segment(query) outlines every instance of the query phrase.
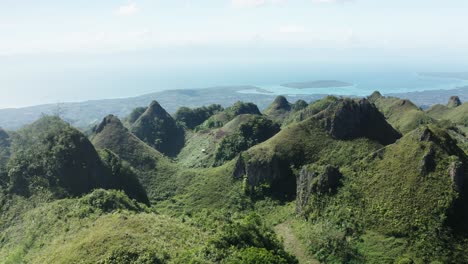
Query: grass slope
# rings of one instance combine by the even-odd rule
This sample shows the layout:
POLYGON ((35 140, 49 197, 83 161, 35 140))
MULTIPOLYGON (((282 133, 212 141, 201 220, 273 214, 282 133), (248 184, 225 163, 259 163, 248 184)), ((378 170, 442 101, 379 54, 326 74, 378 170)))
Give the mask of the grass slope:
POLYGON ((442 105, 435 105, 426 111, 428 115, 435 119, 444 120, 448 120, 456 124, 466 127, 468 127, 468 103, 463 103, 463 104, 456 107, 452 107, 450 108, 446 106, 442 105))
POLYGON ((432 261, 438 261, 442 263, 463 263, 467 261, 464 250, 466 243, 458 238, 465 235, 464 224, 467 220, 466 187, 461 183, 466 179, 467 158, 445 131, 435 127, 418 129, 409 133, 397 142, 378 151, 357 163, 341 168, 341 172, 345 175, 342 186, 335 195, 315 193, 310 200, 310 211, 308 224, 302 227, 304 237, 309 243, 310 249, 320 261, 335 263, 343 262, 360 263, 394 263, 400 261, 404 263, 428 263, 432 261), (455 167, 458 173, 453 173, 455 167))
POLYGON ((415 129, 416 128, 421 125, 433 123, 434 120, 418 107, 410 101, 394 97, 386 97, 382 96, 377 92, 369 96, 369 100, 376 105, 379 110, 384 114, 390 124, 399 131, 404 134, 415 129))
POLYGON ((154 202, 158 200, 165 199, 171 195, 176 186, 168 186, 163 183, 169 184, 170 177, 177 171, 177 167, 169 159, 159 152, 147 145, 130 132, 123 125, 117 117, 111 115, 105 118, 100 125, 95 128, 95 133, 92 137, 92 143, 99 149, 108 149, 115 153, 137 170, 138 177, 142 185, 145 189, 151 202, 154 202))

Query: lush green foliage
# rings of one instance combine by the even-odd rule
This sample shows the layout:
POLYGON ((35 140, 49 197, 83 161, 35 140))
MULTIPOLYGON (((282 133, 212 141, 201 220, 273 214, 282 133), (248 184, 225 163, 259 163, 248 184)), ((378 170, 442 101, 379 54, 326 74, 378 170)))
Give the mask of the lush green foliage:
POLYGON ((10 157, 10 150, 11 142, 9 134, 5 131, 0 128, 0 187, 6 187, 9 181, 8 176, 8 172, 6 167, 9 159, 10 157))
POLYGON ((258 108, 255 104, 251 103, 246 103, 238 101, 233 105, 227 108, 223 111, 219 113, 212 116, 201 125, 198 128, 198 130, 217 128, 221 127, 239 115, 246 114, 252 114, 259 115, 261 114, 258 108))
POLYGON ((133 125, 138 119, 148 108, 149 107, 138 107, 134 109, 126 119, 125 121, 127 122, 129 126, 133 125))
POLYGON ((210 117, 215 114, 224 110, 221 105, 213 104, 214 105, 205 106, 198 108, 191 109, 187 107, 183 107, 179 108, 175 114, 175 120, 185 125, 187 128, 192 129, 201 124, 210 117))
POLYGON ((223 226, 221 232, 214 237, 207 245, 206 254, 208 258, 214 262, 229 263, 254 263, 289 264, 297 263, 296 259, 284 251, 280 242, 273 231, 265 226, 258 215, 250 214, 243 219, 227 225, 223 226))
POLYGON ((169 159, 156 150, 146 144, 128 131, 116 116, 107 116, 96 129, 92 139, 93 144, 99 149, 107 149, 118 155, 122 159, 127 162, 136 170, 136 174, 143 187, 144 185, 150 201, 154 201, 168 198, 177 186, 168 186, 161 183, 166 182, 176 172, 176 168, 169 159))
MULTIPOLYGON (((175 121, 155 102, 148 108, 136 109, 126 123, 133 124, 130 131, 115 116, 107 116, 93 131, 91 138, 94 147, 83 134, 56 117, 47 117, 15 133, 0 133, 0 169, 5 164, 2 176, 5 182, 0 188, 0 263, 149 263, 269 263, 316 263, 314 259, 326 263, 466 263, 468 254, 468 202, 466 139, 463 122, 458 118, 464 116, 463 105, 426 114, 407 101, 387 98, 374 93, 369 99, 377 104, 391 123, 406 131, 406 135, 394 143, 396 132, 369 101, 327 97, 308 106, 304 101, 291 104, 279 97, 274 108, 284 113, 283 129, 267 116, 261 116, 256 105, 239 102, 221 112, 219 105, 195 109, 181 108, 175 121), (153 137, 163 139, 161 132, 170 133, 173 122, 178 129, 194 127, 205 119, 204 123, 187 131, 184 147, 174 160, 155 149, 153 137), (413 111, 434 124, 408 131, 421 123, 414 120, 413 111), (146 136, 137 137, 131 131, 144 131, 146 136), (383 135, 391 135, 390 141, 381 141, 383 135)), ((180 138, 163 137, 167 144, 179 144, 180 138)))
POLYGON ((466 164, 466 157, 443 131, 433 128, 429 130, 421 129, 410 133, 397 143, 379 151, 357 163, 342 169, 345 175, 344 185, 335 196, 324 197, 317 194, 309 200, 312 211, 309 216, 309 226, 305 227, 304 233, 307 240, 311 241, 310 247, 318 259, 328 262, 352 262, 391 263, 405 259, 418 263, 434 261, 461 263, 466 262, 463 249, 459 248, 458 235, 465 232, 461 228, 462 222, 466 222, 466 209, 463 204, 458 202, 461 196, 465 196, 465 190, 458 193, 447 171, 455 160, 460 159, 466 164), (420 140, 429 132, 431 136, 430 141, 420 140), (372 254, 380 254, 378 258, 372 254), (437 165, 432 167, 432 162, 437 165), (457 229, 457 233, 451 232, 457 229))
POLYGON ((238 131, 224 138, 220 143, 215 155, 215 165, 220 165, 227 161, 232 159, 241 152, 246 150, 253 146, 265 141, 278 133, 280 129, 279 125, 275 124, 270 120, 261 116, 254 116, 253 118, 244 123, 239 127, 238 131))
POLYGON ((203 246, 206 235, 190 225, 182 223, 180 219, 172 218, 151 213, 144 205, 136 203, 128 198, 122 192, 98 190, 80 199, 64 199, 52 202, 38 203, 35 208, 23 210, 18 206, 23 202, 21 198, 12 198, 16 201, 9 207, 2 206, 2 212, 9 213, 22 214, 18 218, 12 219, 10 224, 2 224, 0 259, 5 263, 72 263, 78 260, 85 263, 120 263, 125 260, 129 263, 174 263, 180 255, 194 248, 203 246))
POLYGON ((9 189, 13 192, 24 195, 29 195, 37 190, 50 189, 59 197, 70 195, 77 195, 89 192, 94 188, 101 187, 107 188, 112 187, 111 175, 101 161, 93 146, 84 135, 56 117, 45 117, 15 134, 12 147, 12 156, 8 164, 9 189))
POLYGON ((161 152, 169 156, 176 156, 184 144, 184 131, 168 113, 155 101, 153 101, 146 111, 134 122, 130 129, 133 134, 146 143, 161 152))
POLYGON ((287 100, 284 96, 277 96, 273 102, 264 112, 265 115, 274 120, 281 123, 290 113, 292 109, 292 105, 287 100))
POLYGON ((112 180, 112 184, 115 188, 124 190, 127 195, 132 198, 144 203, 149 203, 149 201, 145 190, 138 179, 137 172, 126 162, 122 160, 114 153, 106 149, 98 152, 104 164, 111 174, 112 180))
POLYGON ((461 105, 456 107, 451 108, 441 105, 436 105, 427 110, 427 114, 432 117, 436 119, 443 120, 447 120, 451 121, 456 124, 466 127, 468 127, 468 103, 465 103, 461 105))
MULTIPOLYGON (((336 97, 332 96, 328 96, 324 98, 316 101, 296 112, 295 112, 289 116, 284 120, 284 124, 287 125, 295 122, 299 122, 307 119, 326 109, 329 105, 337 101, 339 99, 336 97)), ((304 103, 299 103, 299 105, 303 104, 304 103)))
POLYGON ((296 112, 304 109, 307 108, 308 104, 306 101, 299 99, 301 100, 297 100, 292 106, 292 110, 296 112))
POLYGON ((435 121, 423 111, 415 105, 409 100, 404 100, 394 97, 372 96, 368 98, 378 107, 378 108, 385 116, 390 124, 398 130, 403 133, 409 132, 422 125, 429 124, 435 121))

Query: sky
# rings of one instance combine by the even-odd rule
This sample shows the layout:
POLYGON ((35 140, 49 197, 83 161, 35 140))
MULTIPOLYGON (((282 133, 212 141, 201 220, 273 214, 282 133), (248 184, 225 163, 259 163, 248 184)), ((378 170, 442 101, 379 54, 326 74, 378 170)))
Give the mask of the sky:
POLYGON ((400 51, 416 49, 420 51, 465 51, 468 44, 468 28, 466 24, 466 14, 468 10, 468 1, 464 0, 391 0, 195 0, 137 0, 131 1, 95 0, 68 1, 54 0, 0 0, 0 55, 78 52, 112 52, 173 47, 206 46, 227 47, 259 45, 277 49, 295 47, 318 48, 367 48, 400 51))
POLYGON ((33 104, 39 100, 20 101, 21 95, 45 87, 33 85, 39 75, 82 73, 84 69, 94 69, 102 71, 114 68, 121 64, 138 68, 158 62, 165 65, 171 64, 174 69, 179 65, 246 63, 283 63, 313 61, 319 63, 355 64, 362 63, 413 63, 437 65, 464 64, 468 59, 468 28, 466 24, 468 1, 464 0, 232 0, 89 0, 72 1, 51 0, 0 0, 0 92, 17 93, 15 100, 4 97, 0 103, 0 107, 33 104))

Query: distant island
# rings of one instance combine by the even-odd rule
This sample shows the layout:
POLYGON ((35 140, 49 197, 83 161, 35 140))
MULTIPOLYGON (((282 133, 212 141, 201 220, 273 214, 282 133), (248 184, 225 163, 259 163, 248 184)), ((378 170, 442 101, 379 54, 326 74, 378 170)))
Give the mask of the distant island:
POLYGON ((353 86, 353 84, 345 82, 333 80, 317 80, 319 81, 298 82, 289 83, 283 84, 280 86, 291 88, 303 89, 312 88, 325 88, 340 87, 344 87, 353 86))
POLYGON ((455 79, 468 80, 468 72, 422 72, 424 73, 419 73, 420 76, 430 77, 443 78, 455 79))

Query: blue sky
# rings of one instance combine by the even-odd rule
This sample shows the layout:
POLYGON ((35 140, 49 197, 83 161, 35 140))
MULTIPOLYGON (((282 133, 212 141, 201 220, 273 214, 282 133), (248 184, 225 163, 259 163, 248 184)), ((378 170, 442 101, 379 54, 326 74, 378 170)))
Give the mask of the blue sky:
POLYGON ((114 1, 108 0, 92 1, 88 0, 74 1, 48 0, 2 0, 0 11, 0 55, 25 54, 90 52, 98 53, 181 47, 261 47, 265 49, 305 48, 310 49, 328 48, 335 49, 377 49, 405 54, 414 53, 420 54, 465 52, 468 45, 468 29, 465 18, 468 11, 468 0, 414 0, 410 1, 400 0, 199 0, 150 0, 114 1))

